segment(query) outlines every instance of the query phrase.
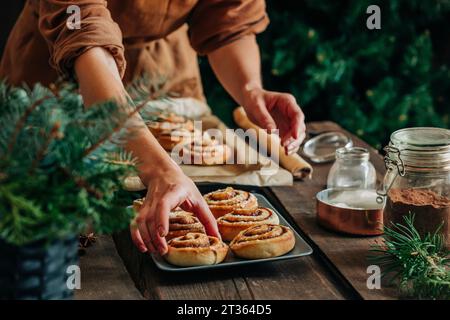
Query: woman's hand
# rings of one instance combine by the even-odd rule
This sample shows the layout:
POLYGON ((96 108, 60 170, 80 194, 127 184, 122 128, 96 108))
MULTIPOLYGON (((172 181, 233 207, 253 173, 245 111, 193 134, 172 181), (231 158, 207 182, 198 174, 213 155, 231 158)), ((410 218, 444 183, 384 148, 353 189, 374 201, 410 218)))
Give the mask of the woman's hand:
POLYGON ((248 35, 219 48, 208 54, 209 61, 216 75, 224 87, 236 101, 239 105, 243 106, 250 119, 256 124, 266 130, 279 129, 280 136, 282 145, 285 149, 286 153, 290 154, 296 152, 305 136, 305 131, 304 116, 294 97, 286 93, 273 92, 262 89, 259 49, 254 35, 248 35))
POLYGON ((163 256, 167 251, 167 244, 165 237, 169 231, 169 212, 179 206, 184 210, 194 213, 199 219, 205 227, 207 234, 213 236, 220 238, 216 221, 205 201, 192 180, 185 176, 181 169, 174 164, 174 165, 167 169, 160 168, 149 175, 141 174, 141 178, 148 186, 147 194, 144 203, 130 227, 132 240, 141 252, 158 252, 163 256))
POLYGON ((297 152, 301 143, 305 137, 305 131, 304 114, 297 103, 295 98, 291 94, 268 91, 258 87, 252 89, 246 90, 243 96, 243 106, 250 120, 262 128, 270 131, 274 129, 279 129, 279 134, 283 148, 284 146, 286 154, 291 154, 297 152))

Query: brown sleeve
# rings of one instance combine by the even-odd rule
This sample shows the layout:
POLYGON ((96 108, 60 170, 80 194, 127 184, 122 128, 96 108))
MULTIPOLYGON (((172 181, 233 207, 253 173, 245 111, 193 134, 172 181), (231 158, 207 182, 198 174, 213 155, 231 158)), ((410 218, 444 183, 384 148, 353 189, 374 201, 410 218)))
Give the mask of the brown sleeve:
POLYGON ((188 21, 191 45, 199 54, 203 55, 246 35, 260 33, 267 27, 269 20, 265 10, 265 4, 264 0, 200 0, 194 8, 188 21))
POLYGON ((40 0, 38 9, 39 21, 39 29, 41 33, 46 40, 50 51, 50 64, 61 74, 71 74, 75 58, 91 48, 97 46, 102 47, 109 51, 114 57, 121 76, 123 76, 126 64, 124 56, 124 48, 122 42, 122 34, 120 28, 112 19, 109 11, 106 6, 106 1, 102 0, 78 0, 74 1, 54 0, 40 0), (70 30, 66 25, 67 20, 71 14, 66 12, 68 6, 73 4, 80 6, 81 24, 81 29, 70 30))

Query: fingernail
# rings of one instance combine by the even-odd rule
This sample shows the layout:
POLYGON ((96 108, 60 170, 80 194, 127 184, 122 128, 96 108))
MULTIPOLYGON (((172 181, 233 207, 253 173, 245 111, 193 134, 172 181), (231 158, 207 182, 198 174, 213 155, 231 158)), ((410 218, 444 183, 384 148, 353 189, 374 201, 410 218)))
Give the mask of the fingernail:
POLYGON ((147 250, 148 249, 144 246, 140 246, 139 250, 143 253, 145 253, 147 250))
POLYGON ((164 228, 161 226, 158 227, 158 232, 161 237, 165 237, 166 236, 164 228))
POLYGON ((268 132, 270 133, 274 133, 274 132, 276 129, 276 127, 272 125, 268 125, 267 128, 268 132))
POLYGON ((295 143, 296 140, 291 137, 289 137, 289 138, 285 140, 284 145, 286 146, 293 145, 291 144, 295 143))

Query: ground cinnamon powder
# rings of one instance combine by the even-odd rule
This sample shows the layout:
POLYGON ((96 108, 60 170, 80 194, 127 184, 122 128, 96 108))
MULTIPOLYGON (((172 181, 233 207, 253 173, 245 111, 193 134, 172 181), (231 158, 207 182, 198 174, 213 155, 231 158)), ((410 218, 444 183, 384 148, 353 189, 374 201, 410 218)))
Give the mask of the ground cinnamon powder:
POLYGON ((396 223, 404 223, 404 216, 410 213, 414 214, 415 218, 415 226, 421 235, 429 233, 434 233, 438 227, 442 224, 440 232, 446 239, 446 248, 450 247, 449 223, 450 211, 450 198, 442 196, 431 190, 427 189, 412 189, 414 188, 400 189, 396 188, 389 191, 384 214, 385 225, 389 225, 391 222, 396 223))

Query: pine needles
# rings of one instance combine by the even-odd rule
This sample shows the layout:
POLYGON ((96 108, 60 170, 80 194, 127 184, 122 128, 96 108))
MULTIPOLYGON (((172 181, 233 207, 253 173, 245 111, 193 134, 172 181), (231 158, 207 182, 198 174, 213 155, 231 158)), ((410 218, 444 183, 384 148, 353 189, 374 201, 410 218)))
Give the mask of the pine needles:
POLYGON ((0 189, 0 238, 17 245, 21 245, 41 239, 49 240, 83 231, 88 224, 92 225, 97 232, 110 232, 127 227, 133 213, 122 200, 123 196, 120 189, 120 183, 124 176, 135 173, 135 160, 131 154, 124 152, 122 148, 130 129, 125 127, 129 119, 146 106, 149 98, 142 97, 139 104, 124 112, 124 108, 112 102, 103 103, 86 109, 79 94, 70 83, 51 89, 38 85, 32 88, 15 88, 0 82, 0 189))
POLYGON ((430 299, 450 299, 450 265, 449 252, 445 247, 444 238, 439 232, 439 227, 434 234, 428 234, 422 238, 414 226, 414 215, 410 215, 404 217, 404 224, 394 224, 390 227, 384 227, 384 243, 381 245, 375 245, 371 250, 371 254, 370 260, 381 267, 383 271, 383 276, 389 277, 391 283, 397 280, 401 295, 407 298, 430 299))

